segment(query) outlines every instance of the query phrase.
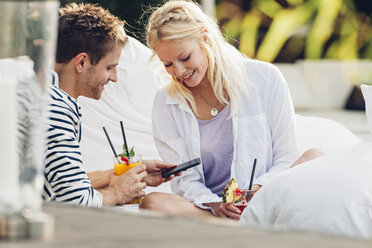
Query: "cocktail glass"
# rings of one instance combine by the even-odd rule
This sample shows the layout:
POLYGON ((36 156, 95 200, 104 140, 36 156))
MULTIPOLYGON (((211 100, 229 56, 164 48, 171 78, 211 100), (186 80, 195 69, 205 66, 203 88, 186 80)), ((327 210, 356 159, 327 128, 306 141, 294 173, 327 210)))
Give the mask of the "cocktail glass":
POLYGON ((239 208, 242 213, 247 206, 249 201, 250 201, 254 194, 255 193, 254 190, 243 189, 239 199, 237 200, 233 203, 234 205, 235 206, 239 208))
MULTIPOLYGON (((142 155, 136 155, 134 156, 129 158, 129 159, 123 156, 117 156, 113 158, 114 166, 114 173, 118 176, 124 173, 134 167, 142 164, 142 155)), ((142 202, 142 198, 139 198, 129 203, 126 204, 141 204, 142 202)))

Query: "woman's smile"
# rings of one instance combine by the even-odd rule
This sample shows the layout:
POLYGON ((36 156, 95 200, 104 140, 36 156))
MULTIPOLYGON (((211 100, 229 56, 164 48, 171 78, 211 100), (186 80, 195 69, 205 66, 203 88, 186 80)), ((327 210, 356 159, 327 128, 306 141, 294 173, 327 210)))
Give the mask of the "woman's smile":
POLYGON ((185 81, 190 81, 195 73, 196 70, 194 69, 193 71, 189 73, 182 77, 182 80, 185 81))

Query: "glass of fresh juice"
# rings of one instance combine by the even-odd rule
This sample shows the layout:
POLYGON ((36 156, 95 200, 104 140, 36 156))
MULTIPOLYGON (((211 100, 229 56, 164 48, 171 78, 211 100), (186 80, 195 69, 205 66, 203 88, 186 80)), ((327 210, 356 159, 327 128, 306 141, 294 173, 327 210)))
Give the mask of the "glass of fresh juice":
MULTIPOLYGON (((127 159, 129 158, 122 156, 118 156, 113 158, 114 166, 114 173, 119 176, 120 175, 124 173, 134 167, 142 164, 142 155, 136 155, 127 159)), ((141 204, 142 202, 142 198, 139 198, 129 203, 126 204, 141 204)))
POLYGON ((248 203, 251 199, 253 196, 255 192, 253 190, 243 189, 241 191, 240 198, 236 201, 234 202, 234 206, 238 207, 241 211, 242 212, 247 207, 248 203))

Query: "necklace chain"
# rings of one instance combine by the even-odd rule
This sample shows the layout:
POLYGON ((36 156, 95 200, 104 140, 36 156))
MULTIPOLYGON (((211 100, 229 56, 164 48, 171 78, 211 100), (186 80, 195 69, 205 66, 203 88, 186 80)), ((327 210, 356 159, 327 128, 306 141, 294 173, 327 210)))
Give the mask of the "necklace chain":
POLYGON ((219 112, 216 108, 215 105, 216 107, 218 103, 218 101, 214 106, 207 101, 198 91, 194 91, 210 106, 211 107, 213 108, 210 111, 211 116, 215 117, 216 116, 217 116, 219 112))
POLYGON ((194 91, 210 106, 210 107, 215 108, 215 106, 218 104, 213 105, 208 102, 198 91, 194 91))

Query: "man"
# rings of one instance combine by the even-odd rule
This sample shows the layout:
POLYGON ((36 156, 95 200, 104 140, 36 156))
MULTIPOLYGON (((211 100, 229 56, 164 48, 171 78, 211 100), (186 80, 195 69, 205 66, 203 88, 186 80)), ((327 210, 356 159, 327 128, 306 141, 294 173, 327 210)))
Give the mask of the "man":
MULTIPOLYGON (((48 201, 53 200, 61 202, 67 202, 77 205, 100 207, 104 205, 121 205, 140 197, 145 196, 143 190, 147 185, 156 186, 165 181, 161 176, 161 171, 174 166, 160 161, 144 161, 144 164, 135 167, 120 176, 113 175, 113 170, 91 172, 87 174, 82 165, 82 159, 80 150, 81 128, 81 109, 76 99, 80 96, 96 99, 100 98, 106 84, 110 81, 117 82, 116 68, 123 47, 128 40, 123 27, 124 22, 100 7, 89 4, 78 4, 74 3, 60 9, 60 13, 55 71, 58 74, 49 90, 50 102, 48 110, 48 125, 47 148, 45 162, 45 178, 43 198, 48 201)), ((99 156, 99 154, 92 154, 92 156, 99 156)))

